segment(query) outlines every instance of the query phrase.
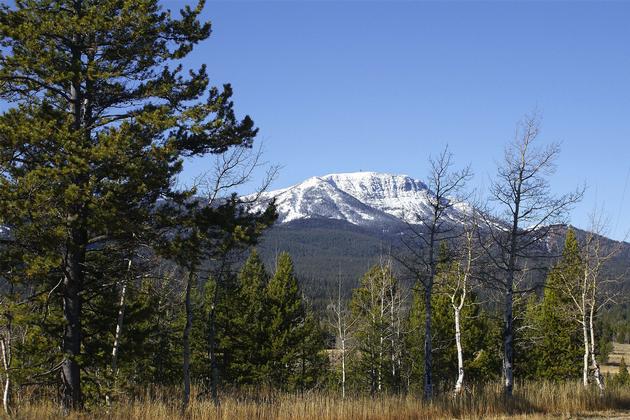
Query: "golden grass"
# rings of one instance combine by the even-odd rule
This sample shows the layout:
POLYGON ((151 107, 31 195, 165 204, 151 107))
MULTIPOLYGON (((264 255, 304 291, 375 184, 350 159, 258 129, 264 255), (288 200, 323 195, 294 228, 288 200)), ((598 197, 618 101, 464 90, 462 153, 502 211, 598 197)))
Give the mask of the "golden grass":
POLYGON ((614 342, 612 351, 608 356, 608 361, 600 367, 604 374, 614 374, 618 373, 620 363, 622 358, 626 359, 625 360, 626 364, 630 364, 630 344, 623 344, 614 342))
MULTIPOLYGON (((326 420, 341 419, 414 419, 459 418, 465 419, 514 417, 518 418, 571 417, 613 417, 630 418, 630 389, 610 389, 602 397, 595 390, 586 390, 578 384, 527 383, 515 388, 513 399, 504 399, 499 385, 491 385, 470 390, 465 394, 457 398, 448 395, 435 398, 431 403, 413 396, 351 397, 343 401, 337 395, 322 393, 313 393, 302 397, 288 394, 269 394, 262 396, 224 396, 220 407, 216 407, 208 400, 194 398, 185 414, 181 414, 178 393, 141 398, 133 401, 118 402, 109 409, 103 407, 87 412, 71 414, 67 419, 145 419, 149 420, 196 419, 287 419, 295 420, 308 419, 326 420)), ((50 400, 34 403, 22 403, 14 418, 21 419, 40 419, 59 418, 62 414, 57 405, 50 400)))

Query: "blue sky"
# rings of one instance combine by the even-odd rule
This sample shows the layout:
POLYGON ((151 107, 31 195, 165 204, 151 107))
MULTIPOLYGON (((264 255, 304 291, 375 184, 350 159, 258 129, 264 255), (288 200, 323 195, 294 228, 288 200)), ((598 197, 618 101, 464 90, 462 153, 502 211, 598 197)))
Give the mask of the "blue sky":
MULTIPOLYGON (((471 164, 476 175, 473 186, 482 189, 487 186, 506 142, 512 138, 516 124, 523 115, 536 109, 543 115, 541 142, 562 141, 562 151, 552 186, 560 194, 586 182, 588 189, 584 199, 573 211, 572 223, 586 228, 589 214, 595 206, 603 207, 610 219, 611 236, 621 239, 630 228, 630 54, 630 3, 542 2, 275 2, 209 1, 204 16, 213 22, 213 36, 197 48, 188 64, 207 63, 214 83, 232 82, 238 112, 250 114, 260 128, 260 140, 264 142, 266 160, 283 166, 273 187, 285 187, 309 177, 334 172, 366 170, 402 173, 425 179, 428 170, 427 159, 448 144, 459 164, 471 164)), ((187 164, 184 180, 203 170, 208 162, 200 160, 187 164)), ((177 8, 181 2, 166 2, 167 7, 177 8)))
MULTIPOLYGON (((427 158, 448 144, 459 164, 471 164, 476 175, 472 186, 483 189, 493 174, 506 142, 512 138, 516 124, 523 115, 536 109, 543 115, 541 142, 562 141, 562 151, 552 185, 555 192, 566 192, 585 182, 589 188, 583 201, 573 210, 572 223, 586 228, 589 214, 596 205, 608 212, 612 237, 621 238, 630 228, 630 88, 630 2, 538 2, 321 2, 209 1, 203 15, 213 22, 213 36, 197 48, 188 64, 207 63, 214 83, 232 82, 238 113, 251 115, 260 128, 259 140, 264 142, 266 160, 283 166, 273 187, 286 187, 309 177, 334 172, 368 170, 407 174, 423 179, 428 171, 427 158)), ((208 161, 198 160, 187 164, 184 180, 202 171, 208 161)), ((172 1, 164 3, 175 10, 181 3, 172 1)))
MULTIPOLYGON (((583 201, 572 211, 572 222, 579 227, 588 226, 588 215, 595 206, 603 207, 610 220, 610 236, 621 239, 630 229, 630 2, 532 2, 308 1, 207 1, 203 17, 213 22, 213 35, 195 49, 185 62, 188 67, 207 63, 213 84, 233 83, 237 113, 251 115, 260 129, 258 140, 264 144, 266 161, 283 166, 272 188, 295 184, 311 176, 363 170, 403 173, 425 180, 428 169, 427 157, 437 154, 447 143, 459 165, 471 164, 476 176, 470 186, 483 190, 495 172, 505 144, 512 139, 517 121, 536 108, 543 116, 541 142, 561 141, 562 151, 552 185, 555 193, 567 192, 586 182, 588 189, 583 201)), ((187 183, 209 167, 209 159, 189 160, 180 181, 187 183)), ((194 0, 163 0, 164 7, 175 10, 194 0)))

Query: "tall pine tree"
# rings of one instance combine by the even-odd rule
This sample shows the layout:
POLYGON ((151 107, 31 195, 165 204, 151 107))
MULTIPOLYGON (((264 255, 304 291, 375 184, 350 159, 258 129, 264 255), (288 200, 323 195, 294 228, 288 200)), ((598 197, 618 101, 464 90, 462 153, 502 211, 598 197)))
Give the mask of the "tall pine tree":
POLYGON ((276 272, 267 284, 266 295, 268 302, 268 315, 267 332, 269 339, 269 376, 274 387, 291 390, 301 390, 316 383, 316 377, 321 375, 325 359, 322 353, 323 349, 323 336, 318 324, 307 309, 300 292, 292 260, 288 253, 284 252, 278 256, 276 272))
POLYGON ((542 302, 535 308, 535 312, 529 311, 529 317, 533 327, 530 334, 533 338, 533 346, 531 350, 529 368, 534 370, 533 374, 537 378, 542 378, 552 380, 562 380, 579 378, 581 373, 581 364, 583 343, 582 338, 582 332, 572 316, 572 303, 569 296, 564 293, 562 285, 575 282, 575 279, 580 279, 583 274, 583 269, 578 241, 573 230, 569 229, 566 235, 564 248, 561 259, 550 271, 546 281, 542 302))
POLYGON ((266 289, 269 278, 259 254, 254 250, 245 262, 238 275, 236 287, 232 290, 230 295, 221 300, 218 322, 221 324, 221 350, 225 355, 225 375, 227 379, 236 384, 254 384, 267 382, 269 372, 267 360, 270 345, 267 328, 269 320, 268 305, 266 297, 266 289))
POLYGON ((155 203, 183 203, 194 191, 175 191, 173 180, 181 170, 184 157, 224 152, 231 146, 249 147, 256 133, 251 119, 238 120, 233 110, 231 87, 210 88, 205 66, 185 73, 178 61, 190 53, 194 45, 210 36, 210 24, 197 19, 205 2, 201 0, 194 9, 186 6, 177 18, 162 9, 157 0, 120 1, 116 0, 21 0, 0 5, 0 97, 15 105, 0 116, 0 224, 10 227, 11 233, 1 259, 3 268, 12 267, 21 271, 21 281, 34 287, 41 293, 52 291, 60 294, 64 317, 60 361, 53 371, 59 371, 63 392, 63 405, 67 408, 79 408, 82 399, 81 380, 84 329, 83 300, 88 286, 97 290, 99 285, 88 285, 88 278, 98 279, 97 268, 87 263, 91 254, 105 244, 125 243, 138 238, 149 240, 169 226, 179 206, 155 203))

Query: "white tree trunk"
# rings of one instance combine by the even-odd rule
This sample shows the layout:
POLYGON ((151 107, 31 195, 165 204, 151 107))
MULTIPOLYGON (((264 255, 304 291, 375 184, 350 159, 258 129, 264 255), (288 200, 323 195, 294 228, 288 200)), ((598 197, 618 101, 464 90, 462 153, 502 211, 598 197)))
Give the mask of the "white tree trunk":
POLYGON ((117 360, 119 352, 120 343, 124 319, 124 315, 126 306, 126 300, 127 282, 125 281, 122 285, 117 322, 114 341, 112 349, 112 362, 111 366, 114 377, 116 377, 117 371, 117 360))
POLYGON ((463 353, 461 341, 460 313, 461 309, 458 307, 454 307, 455 321, 455 334, 457 351, 458 367, 458 375, 455 387, 455 392, 456 394, 460 393, 463 387, 464 377, 463 353))
POLYGON ((9 405, 10 390, 11 382, 10 377, 7 373, 6 377, 4 389, 3 394, 3 405, 5 413, 8 415, 10 414, 9 411, 10 408, 9 405))
POLYGON ((588 326, 587 328, 586 318, 582 324, 583 330, 584 349, 583 360, 583 366, 582 371, 583 375, 583 386, 588 388, 589 383, 588 379, 589 367, 589 356, 590 354, 589 343, 588 326))
POLYGON ((603 392, 604 388, 603 379, 601 375, 600 367, 598 362, 596 358, 596 349, 594 327, 594 304, 591 307, 589 319, 590 339, 591 349, 590 349, 593 374, 596 383, 600 391, 603 392))
MULTIPOLYGON (((119 304, 119 308, 112 351, 111 369, 113 377, 113 384, 115 387, 117 375, 117 362, 119 351, 121 337, 124 319, 124 315, 126 306, 126 295, 128 278, 131 268, 132 261, 129 259, 127 270, 127 277, 123 280, 119 304)), ((105 397, 108 407, 111 403, 109 392, 105 397)))
POLYGON ((382 326, 385 318, 385 299, 386 295, 385 290, 385 280, 384 275, 380 282, 380 302, 379 325, 379 349, 378 372, 378 388, 379 394, 382 390, 382 384, 383 380, 382 376, 383 364, 383 354, 385 338, 383 334, 382 326))
POLYGON ((7 331, 6 343, 4 337, 0 342, 2 352, 3 364, 5 372, 5 381, 3 393, 3 407, 6 414, 10 416, 10 397, 11 379, 9 371, 10 366, 11 362, 11 337, 10 326, 7 331))
POLYGON ((390 286, 390 332, 391 338, 390 342, 391 348, 391 359, 392 379, 396 379, 396 351, 397 347, 395 331, 395 303, 395 299, 393 287, 390 286))
POLYGON ((379 357, 377 369, 377 379, 378 383, 377 388, 379 392, 379 394, 382 390, 382 368, 383 346, 383 342, 384 340, 382 335, 380 336, 379 353, 379 357))
POLYGON ((346 377, 346 370, 345 355, 346 351, 345 340, 345 336, 341 336, 341 354, 342 376, 341 384, 342 390, 342 399, 345 399, 345 395, 346 395, 345 391, 346 377))

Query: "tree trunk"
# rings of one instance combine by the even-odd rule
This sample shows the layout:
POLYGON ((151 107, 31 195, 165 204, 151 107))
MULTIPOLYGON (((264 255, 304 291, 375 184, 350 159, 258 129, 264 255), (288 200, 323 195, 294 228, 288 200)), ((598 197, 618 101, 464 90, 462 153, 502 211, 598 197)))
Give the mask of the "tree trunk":
POLYGON ((379 351, 378 355, 377 376, 377 389, 379 393, 382 391, 382 367, 383 345, 383 337, 381 334, 380 338, 379 351))
POLYGON ((6 376, 4 389, 3 394, 3 406, 4 410, 7 415, 10 415, 10 392, 11 382, 9 373, 7 372, 6 376))
POLYGON ((345 399, 345 395, 346 373, 345 352, 346 351, 345 346, 345 334, 341 336, 341 354, 342 374, 342 378, 341 382, 342 390, 342 399, 345 399))
POLYGON ((221 405, 218 395, 218 378, 219 380, 218 368, 216 360, 216 308, 218 301, 219 286, 217 282, 213 296, 213 300, 209 314, 209 331, 208 342, 211 373, 210 384, 211 397, 213 402, 217 406, 221 405))
POLYGON ((584 350, 583 359, 582 378, 584 387, 588 387, 589 357, 590 350, 589 349, 589 341, 588 330, 587 325, 585 317, 582 324, 583 330, 584 350))
POLYGON ((11 362, 11 357, 12 335, 10 319, 7 326, 7 331, 6 335, 0 342, 2 353, 2 359, 5 372, 5 381, 3 393, 3 407, 5 412, 9 417, 10 413, 10 404, 11 382, 10 370, 11 362))
POLYGON ((509 282, 507 290, 505 294, 504 323, 504 354, 503 361, 504 385, 504 391, 507 396, 511 396, 513 391, 513 363, 514 359, 513 338, 513 291, 511 282, 509 282))
POLYGON ((457 305, 454 309, 455 323, 455 335, 457 352, 458 368, 458 376, 456 381, 455 390, 456 394, 460 393, 463 387, 464 376, 463 353, 461 339, 460 314, 460 309, 457 305))
POLYGON ((117 369, 117 360, 119 351, 122 329, 124 320, 124 316, 126 305, 126 298, 127 282, 125 281, 122 286, 119 305, 119 309, 117 321, 114 341, 112 351, 112 362, 111 367, 114 377, 116 377, 117 369))
POLYGON ((400 388, 399 379, 400 372, 397 370, 398 352, 398 348, 399 344, 396 326, 396 308, 397 300, 393 284, 390 284, 389 289, 390 287, 390 331, 391 339, 390 341, 391 349, 392 379, 395 391, 399 392, 400 388))
POLYGON ((381 307, 380 305, 379 322, 379 346, 378 369, 378 388, 379 394, 382 390, 382 373, 383 355, 384 345, 383 324, 385 312, 385 302, 384 279, 385 278, 381 279, 380 301, 381 307))
POLYGON ((187 409, 190 399, 190 335, 192 324, 191 288, 194 277, 194 273, 191 269, 186 281, 185 300, 186 322, 183 334, 183 372, 184 390, 182 407, 182 411, 187 409))
POLYGON ((85 246, 80 245, 86 243, 86 233, 81 230, 74 230, 72 237, 72 244, 68 250, 65 265, 63 284, 63 311, 65 323, 62 346, 63 352, 63 359, 61 365, 62 397, 62 404, 65 411, 82 408, 82 401, 80 367, 77 360, 81 353, 82 331, 81 321, 82 299, 80 293, 83 287, 85 254, 85 246))
POLYGON ((431 399, 433 393, 432 370, 432 303, 431 299, 432 293, 432 278, 429 283, 425 288, 425 329, 424 352, 424 399, 431 399))
MULTIPOLYGON (((112 348, 112 356, 111 369, 113 377, 113 387, 116 383, 117 373, 117 362, 124 319, 124 315, 126 306, 126 294, 128 278, 131 270, 131 258, 128 263, 127 274, 126 278, 123 280, 120 297, 118 315, 117 320, 114 340, 112 348)), ((106 403, 110 405, 110 396, 109 393, 106 397, 106 403)))
POLYGON ((603 379, 601 375, 600 367, 598 362, 596 358, 596 349, 594 327, 594 304, 591 307, 589 319, 590 341, 591 349, 590 347, 591 360, 594 378, 597 385, 602 394, 604 389, 603 379))

